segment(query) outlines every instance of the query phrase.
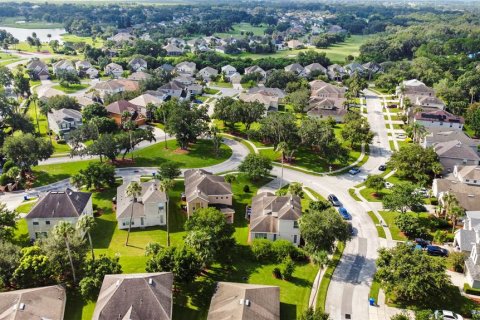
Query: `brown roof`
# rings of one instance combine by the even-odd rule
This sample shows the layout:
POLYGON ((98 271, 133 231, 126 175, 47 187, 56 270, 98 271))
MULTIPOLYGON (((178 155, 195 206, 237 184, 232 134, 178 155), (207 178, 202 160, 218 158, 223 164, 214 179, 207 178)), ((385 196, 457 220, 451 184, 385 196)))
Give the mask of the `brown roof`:
POLYGON ((280 288, 276 286, 271 286, 251 284, 224 282, 218 282, 215 293, 212 298, 207 319, 212 320, 280 320, 280 288))
POLYGON ((186 198, 187 202, 188 202, 198 197, 208 200, 208 195, 216 195, 220 196, 225 195, 232 195, 232 191, 230 183, 225 182, 225 178, 221 176, 212 175, 212 173, 206 171, 201 169, 191 169, 184 172, 185 182, 185 190, 186 198))
POLYGON ((470 166, 466 166, 459 168, 458 173, 460 175, 465 179, 472 180, 476 180, 480 181, 480 166, 468 165, 470 166))
POLYGON ((278 219, 283 220, 298 220, 302 213, 301 203, 300 197, 294 195, 280 196, 275 196, 274 194, 266 192, 268 193, 260 193, 252 199, 251 215, 250 220, 250 228, 251 232, 261 232, 274 233, 278 232, 278 219))
POLYGON ((63 320, 66 301, 66 293, 64 288, 58 284, 54 286, 51 286, 27 289, 6 292, 0 293, 0 319, 11 320, 42 320, 46 319, 57 320, 63 320))
POLYGON ((138 111, 139 107, 139 106, 136 105, 125 100, 119 100, 108 105, 106 108, 109 113, 116 114, 120 115, 125 111, 131 112, 138 111))
POLYGON ((118 79, 117 82, 124 87, 125 91, 135 91, 139 90, 140 87, 138 82, 133 80, 123 79, 118 79))
POLYGON ((169 272, 161 272, 159 273, 127 274, 109 275, 105 276, 103 282, 92 319, 95 320, 108 320, 117 319, 142 320, 150 319, 161 320, 168 320, 172 319, 172 296, 173 274, 169 272))
POLYGON ((420 111, 416 113, 415 112, 414 118, 417 120, 421 121, 425 121, 455 123, 464 123, 464 119, 463 117, 454 115, 446 111, 442 110, 433 110, 431 111, 420 111))
POLYGON ((47 193, 44 197, 40 199, 30 211, 26 217, 26 219, 41 218, 55 218, 78 217, 82 214, 91 197, 91 193, 81 192, 76 192, 68 188, 67 188, 65 192, 52 191, 47 193))

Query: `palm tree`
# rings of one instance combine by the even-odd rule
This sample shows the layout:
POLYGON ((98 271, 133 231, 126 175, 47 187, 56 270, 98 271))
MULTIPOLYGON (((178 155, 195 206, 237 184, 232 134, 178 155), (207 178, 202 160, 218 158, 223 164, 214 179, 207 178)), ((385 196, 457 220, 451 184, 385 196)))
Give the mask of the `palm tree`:
POLYGON ((34 104, 34 109, 37 126, 38 133, 40 136, 40 129, 38 115, 37 109, 39 101, 39 99, 37 93, 32 93, 34 94, 30 97, 30 101, 34 104))
POLYGON ((471 87, 469 90, 469 93, 471 97, 471 99, 470 103, 473 104, 476 93, 476 89, 475 87, 471 87))
POLYGON ((437 176, 443 172, 443 166, 438 162, 434 162, 431 169, 434 175, 435 180, 437 176))
POLYGON ((452 234, 455 230, 455 229, 457 218, 461 217, 465 215, 465 212, 463 208, 458 205, 454 205, 450 210, 450 213, 449 213, 452 223, 452 234))
POLYGON ((285 153, 288 149, 288 145, 286 142, 282 141, 277 146, 275 150, 277 152, 281 152, 281 161, 282 165, 281 174, 280 189, 282 188, 283 182, 284 164, 284 159, 285 153))
POLYGON ((447 193, 443 195, 442 200, 444 205, 445 211, 445 220, 449 215, 450 217, 451 213, 452 209, 456 206, 458 206, 458 200, 454 194, 449 192, 447 192, 447 193))
POLYGON ((89 215, 82 215, 77 222, 76 226, 77 230, 87 234, 91 251, 92 259, 94 262, 95 260, 93 245, 90 231, 92 230, 95 225, 95 220, 93 216, 89 215))
POLYGON ((69 240, 69 236, 73 234, 75 231, 75 229, 72 224, 66 221, 59 221, 52 230, 52 233, 55 237, 63 239, 65 242, 70 263, 71 266, 74 283, 76 283, 76 277, 75 270, 71 253, 70 245, 69 240))
POLYGON ((128 246, 129 234, 130 236, 132 222, 133 218, 133 214, 134 206, 137 201, 137 197, 141 194, 142 188, 138 182, 134 181, 130 183, 126 189, 126 193, 128 197, 132 197, 131 215, 130 216, 128 232, 125 245, 128 246))
POLYGON ((166 217, 167 237, 167 247, 171 246, 170 245, 169 218, 169 198, 168 191, 174 188, 176 182, 172 179, 164 179, 160 181, 159 186, 159 190, 163 192, 165 192, 167 201, 166 212, 166 217))

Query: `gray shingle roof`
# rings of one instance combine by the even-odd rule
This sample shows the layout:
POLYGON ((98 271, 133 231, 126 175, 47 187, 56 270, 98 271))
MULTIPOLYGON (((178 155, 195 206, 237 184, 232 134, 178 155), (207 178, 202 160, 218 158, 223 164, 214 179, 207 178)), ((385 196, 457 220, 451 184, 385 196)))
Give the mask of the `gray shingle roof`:
POLYGON ((192 169, 188 170, 184 173, 185 179, 185 191, 187 203, 197 197, 201 197, 208 200, 208 195, 216 195, 220 196, 225 195, 232 195, 232 190, 230 184, 226 182, 224 177, 212 175, 212 173, 199 169, 192 169))
POLYGON ((302 214, 301 201, 300 197, 291 195, 283 196, 275 196, 274 194, 266 192, 268 193, 260 193, 252 199, 251 215, 250 220, 250 228, 251 232, 257 232, 278 233, 278 220, 298 220, 302 214))
POLYGON ((39 200, 26 217, 26 219, 41 218, 55 218, 78 217, 81 215, 91 197, 91 193, 81 192, 76 192, 68 188, 67 188, 65 192, 52 191, 39 200))
POLYGON ((140 197, 141 197, 141 202, 137 202, 133 203, 133 199, 127 196, 126 191, 128 184, 123 184, 117 188, 117 208, 116 213, 117 219, 130 217, 133 204, 133 217, 141 217, 145 216, 144 209, 144 203, 155 203, 166 202, 166 194, 158 189, 159 181, 157 180, 151 180, 153 181, 144 182, 140 184, 142 189, 140 197))

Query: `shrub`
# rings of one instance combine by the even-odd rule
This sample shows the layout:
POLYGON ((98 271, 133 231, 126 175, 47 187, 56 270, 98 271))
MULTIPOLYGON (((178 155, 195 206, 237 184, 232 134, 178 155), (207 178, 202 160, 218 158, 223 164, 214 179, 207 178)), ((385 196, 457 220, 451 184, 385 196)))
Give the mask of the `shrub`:
POLYGON ((287 257, 291 257, 296 248, 290 241, 282 239, 275 241, 271 244, 271 248, 272 252, 277 260, 277 261, 281 261, 287 257))
POLYGON ((432 311, 428 310, 420 310, 415 312, 415 320, 431 320, 433 315, 432 311))
POLYGON ((449 254, 448 259, 448 264, 452 266, 452 268, 455 272, 459 272, 463 273, 464 271, 464 266, 466 258, 465 254, 461 252, 453 252, 449 254))
POLYGON ((309 260, 309 257, 307 253, 302 249, 295 247, 295 250, 291 252, 291 257, 294 261, 299 262, 305 262, 309 260))
POLYGON ((5 173, 12 167, 16 166, 16 165, 13 161, 9 160, 5 162, 3 166, 3 172, 5 173))
POLYGON ((86 299, 90 299, 94 300, 96 295, 98 295, 98 291, 102 284, 102 282, 97 279, 93 277, 87 276, 82 279, 79 283, 80 291, 81 295, 86 299))
POLYGON ((425 233, 425 229, 420 223, 420 219, 417 217, 410 214, 399 214, 395 219, 395 223, 401 231, 405 233, 408 237, 419 237, 423 236, 426 232, 425 233))
POLYGON ((272 272, 274 277, 278 279, 281 279, 282 277, 282 275, 279 267, 275 267, 272 272))
POLYGON ((250 192, 250 188, 249 185, 244 185, 243 190, 244 193, 249 193, 250 192))
POLYGON ((438 199, 437 198, 433 198, 430 200, 430 204, 434 206, 438 205, 438 199))
POLYGON ((465 283, 464 286, 464 292, 468 294, 480 296, 480 289, 476 289, 471 287, 469 284, 465 283))
POLYGON ((145 249, 145 255, 148 256, 157 255, 162 248, 162 247, 159 243, 153 242, 149 242, 151 243, 148 243, 145 249))
POLYGON ((1 174, 0 177, 0 185, 4 186, 7 185, 7 184, 12 182, 12 179, 10 178, 5 174, 1 174))
POLYGON ((316 201, 311 201, 309 204, 309 209, 313 211, 324 211, 330 208, 331 207, 331 203, 325 200, 320 200, 316 201))
POLYGON ((443 243, 447 241, 447 237, 448 233, 446 231, 438 230, 434 233, 433 239, 435 243, 443 243))
POLYGON ((278 190, 274 193, 278 196, 285 196, 287 194, 288 190, 286 189, 280 189, 278 190))
POLYGON ((286 257, 283 261, 281 267, 281 275, 284 280, 287 280, 291 279, 293 274, 295 270, 295 264, 291 258, 290 257, 286 257))
POLYGON ((434 217, 431 217, 430 222, 430 228, 433 229, 445 229, 450 227, 449 222, 446 220, 434 217))
POLYGON ((391 317, 390 320, 410 320, 410 317, 408 315, 401 313, 403 314, 397 314, 391 317))
POLYGON ((272 260, 274 256, 274 254, 272 248, 272 243, 270 240, 264 239, 254 239, 251 246, 252 252, 256 259, 259 260, 272 260))

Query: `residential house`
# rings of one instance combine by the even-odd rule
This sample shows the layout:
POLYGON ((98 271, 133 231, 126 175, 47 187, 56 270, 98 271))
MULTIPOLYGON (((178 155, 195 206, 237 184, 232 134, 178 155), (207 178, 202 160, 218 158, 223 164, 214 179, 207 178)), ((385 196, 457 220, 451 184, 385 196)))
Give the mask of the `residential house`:
POLYGON ((480 243, 480 211, 478 211, 478 205, 477 207, 477 211, 466 211, 463 224, 463 228, 455 231, 453 245, 457 250, 468 255, 472 250, 475 245, 480 243))
POLYGON ((327 69, 320 64, 318 63, 313 63, 304 67, 304 73, 308 76, 314 72, 316 72, 322 74, 327 74, 327 69))
POLYGON ((296 39, 293 39, 287 42, 288 49, 297 49, 302 47, 305 45, 302 42, 296 39))
POLYGON ((119 32, 113 36, 106 39, 115 42, 118 44, 125 43, 123 42, 128 42, 130 43, 134 41, 135 37, 129 33, 127 32, 119 32))
POLYGON ((480 157, 478 153, 469 146, 464 144, 457 140, 452 140, 450 141, 438 143, 433 147, 438 156, 439 160, 442 165, 444 169, 444 174, 453 172, 455 166, 478 165, 480 164, 480 157))
POLYGON ((131 100, 129 100, 129 102, 135 105, 140 106, 144 108, 149 104, 154 104, 152 105, 158 106, 162 104, 163 100, 157 96, 147 93, 145 93, 131 100))
POLYGON ((266 73, 263 69, 256 65, 254 66, 246 67, 244 71, 245 75, 256 73, 260 73, 264 79, 265 77, 266 79, 266 73))
POLYGON ((51 286, 39 287, 19 290, 0 292, 0 318, 7 320, 63 320, 66 306, 66 290, 60 285, 53 285, 51 286))
POLYGON ((65 93, 64 92, 54 88, 47 86, 42 86, 38 88, 37 93, 38 98, 43 102, 49 101, 47 100, 52 97, 57 96, 65 95, 65 93))
POLYGON ((117 188, 116 203, 116 215, 119 229, 128 229, 131 220, 131 228, 141 228, 153 226, 166 225, 166 215, 167 197, 165 193, 159 189, 159 180, 151 180, 151 181, 140 183, 141 191, 135 202, 132 196, 128 196, 127 191, 129 183, 125 183, 117 188))
POLYGON ((145 81, 151 78, 152 77, 150 74, 143 71, 139 71, 131 74, 128 78, 128 80, 131 80, 139 82, 141 81, 145 81))
POLYGON ((279 101, 279 103, 282 103, 286 96, 286 93, 282 90, 278 88, 260 87, 253 87, 248 90, 248 93, 252 94, 257 93, 259 93, 274 96, 278 97, 279 101))
POLYGON ((345 65, 344 68, 345 70, 350 76, 356 73, 360 75, 362 75, 365 71, 364 67, 360 63, 352 62, 352 63, 345 65))
POLYGON ((89 68, 81 72, 86 75, 91 79, 94 79, 98 78, 99 74, 99 71, 96 69, 92 67, 89 68))
POLYGON ((280 320, 280 288, 276 286, 226 282, 218 282, 213 296, 211 302, 207 318, 207 320, 223 320, 227 319, 234 320, 280 320))
POLYGON ((278 239, 284 239, 289 241, 298 246, 300 242, 300 231, 298 225, 298 221, 302 214, 301 199, 297 195, 277 196, 269 192, 263 192, 254 197, 252 200, 250 219, 250 230, 249 239, 252 241, 257 238, 268 239, 274 241, 278 239))
POLYGON ((64 72, 77 74, 77 71, 72 61, 68 60, 61 60, 52 64, 53 68, 53 73, 58 76, 59 73, 64 72))
POLYGON ((329 65, 327 68, 327 74, 329 78, 329 79, 333 80, 340 81, 346 76, 348 75, 348 74, 345 69, 341 66, 337 64, 332 64, 334 65, 329 65))
POLYGON ((91 193, 83 192, 77 192, 69 188, 64 191, 51 191, 41 197, 26 216, 25 218, 28 227, 29 237, 34 240, 39 238, 43 238, 47 236, 49 231, 60 221, 65 221, 75 225, 79 218, 84 215, 93 215, 92 198, 91 193))
POLYGON ((477 240, 476 243, 472 246, 472 250, 469 256, 465 262, 465 277, 466 283, 470 285, 471 288, 480 289, 480 245, 477 240))
POLYGON ((144 59, 136 57, 129 61, 128 65, 131 70, 135 72, 148 70, 147 69, 147 65, 148 67, 147 61, 144 60, 144 59))
POLYGON ((218 71, 216 69, 209 67, 205 67, 198 72, 198 76, 202 78, 205 81, 210 81, 210 80, 218 75, 218 71))
POLYGON ((166 63, 162 65, 158 68, 155 70, 161 70, 163 72, 170 74, 174 72, 175 71, 175 67, 173 65, 166 63))
POLYGON ((81 72, 88 69, 93 67, 91 63, 87 60, 80 60, 75 63, 76 70, 79 72, 81 72))
POLYGON ((99 82, 95 84, 94 88, 102 99, 108 95, 113 95, 117 93, 124 92, 125 90, 124 86, 116 80, 110 80, 103 82, 99 82))
POLYGON ((132 80, 128 79, 117 79, 116 82, 123 86, 125 92, 131 92, 138 91, 140 88, 139 82, 137 81, 132 80))
POLYGON ((181 83, 186 86, 196 83, 196 79, 193 77, 189 75, 183 74, 181 74, 172 79, 172 81, 175 81, 181 83))
POLYGON ((436 144, 455 140, 460 141, 464 145, 468 146, 477 152, 480 141, 471 138, 466 135, 463 131, 457 130, 450 130, 446 131, 445 128, 435 127, 426 127, 426 134, 423 138, 421 145, 425 148, 436 145, 436 144))
POLYGON ((81 112, 73 109, 67 109, 63 108, 61 109, 54 109, 49 112, 47 116, 50 130, 51 130, 61 138, 66 140, 70 132, 78 128, 83 124, 82 120, 82 116, 81 112))
POLYGON ((383 72, 383 67, 379 64, 375 62, 369 62, 362 65, 363 68, 368 75, 368 79, 370 80, 372 76, 378 73, 383 72))
POLYGON ((242 79, 242 78, 241 74, 237 72, 230 76, 230 79, 229 79, 232 84, 240 84, 242 79))
POLYGON ((117 78, 121 77, 124 71, 122 66, 118 64, 114 63, 110 63, 105 66, 104 71, 105 75, 110 76, 117 78))
POLYGON ((445 107, 444 103, 436 97, 435 90, 427 86, 422 82, 416 79, 403 81, 396 89, 396 94, 400 100, 400 106, 403 107, 406 103, 407 98, 413 106, 422 107, 427 107, 441 109, 443 110, 445 107))
POLYGON ((338 25, 330 25, 327 30, 326 33, 332 34, 343 33, 348 32, 340 26, 338 25))
POLYGON ((177 64, 175 68, 177 73, 180 74, 188 75, 192 76, 195 74, 196 70, 196 63, 192 62, 188 62, 187 61, 177 64))
POLYGON ((173 274, 170 272, 160 272, 158 273, 124 274, 111 274, 104 277, 93 315, 91 320, 134 319, 172 320, 173 300, 172 294, 173 280, 173 274))
POLYGON ((37 58, 32 58, 29 62, 26 67, 30 76, 35 79, 44 80, 48 79, 50 75, 49 72, 48 66, 42 61, 37 58))
POLYGON ((476 165, 469 165, 465 166, 455 166, 454 169, 453 173, 454 177, 458 179, 461 183, 464 183, 468 185, 480 186, 480 166, 476 165))
POLYGON ((230 65, 226 65, 221 68, 221 71, 225 76, 228 80, 233 74, 237 73, 237 72, 236 68, 230 65))
POLYGON ((184 172, 185 182, 185 195, 187 206, 187 213, 189 217, 199 208, 214 207, 220 210, 225 215, 226 221, 233 224, 235 211, 232 207, 233 199, 233 193, 230 184, 226 182, 224 177, 214 175, 207 171, 200 169, 191 169, 184 172))
POLYGON ((265 106, 266 111, 278 111, 278 107, 285 95, 282 90, 275 88, 270 88, 258 87, 250 89, 247 93, 243 92, 239 94, 239 99, 245 102, 259 102, 265 106))
POLYGON ((189 100, 191 96, 189 91, 185 90, 186 85, 180 82, 172 80, 168 83, 160 87, 157 91, 170 97, 177 98, 183 100, 189 100))
POLYGON ((287 72, 291 72, 296 74, 301 77, 306 76, 306 73, 304 69, 300 64, 296 63, 288 65, 283 69, 287 72))
POLYGON ((145 124, 147 116, 146 108, 136 105, 128 101, 124 100, 120 100, 109 104, 106 108, 108 112, 109 117, 115 120, 116 124, 120 126, 122 123, 122 117, 124 112, 128 112, 131 116, 130 120, 134 121, 138 126, 145 124))
POLYGON ((460 116, 456 116, 446 111, 439 109, 430 110, 426 111, 419 111, 413 114, 413 122, 421 125, 425 127, 435 127, 444 128, 449 131, 454 130, 462 130, 464 123, 464 118, 460 116))
POLYGON ((175 45, 171 44, 168 44, 162 48, 165 50, 166 50, 167 56, 179 56, 183 54, 183 49, 180 48, 175 45))
POLYGON ((343 119, 348 110, 344 105, 345 101, 345 88, 336 86, 325 82, 321 80, 315 80, 310 82, 311 94, 308 105, 306 108, 307 115, 314 117, 325 118, 331 117, 337 122, 343 122, 343 119))

